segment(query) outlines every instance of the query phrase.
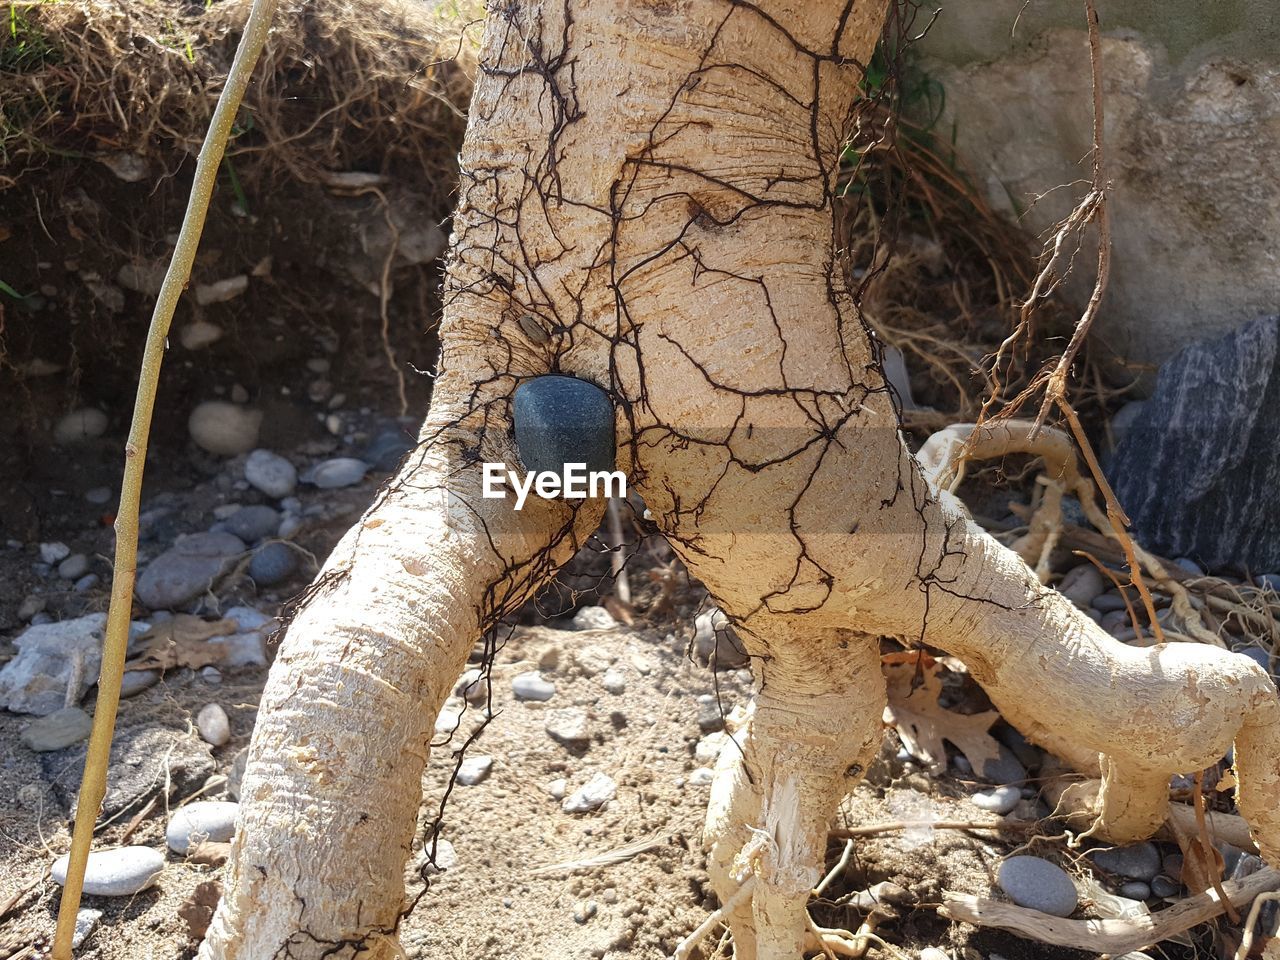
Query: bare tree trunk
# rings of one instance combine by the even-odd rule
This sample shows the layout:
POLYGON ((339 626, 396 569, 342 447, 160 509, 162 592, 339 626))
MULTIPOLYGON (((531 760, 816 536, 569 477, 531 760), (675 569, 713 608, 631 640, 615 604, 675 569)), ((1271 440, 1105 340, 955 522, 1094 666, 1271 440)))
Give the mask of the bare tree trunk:
POLYGON ((1130 651, 1077 612, 931 487, 903 444, 872 340, 839 280, 833 222, 839 159, 863 71, 886 14, 886 2, 565 0, 495 5, 489 16, 466 142, 442 337, 445 362, 419 452, 334 554, 273 669, 254 738, 228 891, 200 955, 205 958, 395 957, 401 881, 433 719, 472 642, 571 552, 602 511, 534 501, 521 512, 478 496, 481 460, 518 465, 510 443, 510 394, 521 378, 568 373, 602 386, 616 403, 619 460, 674 547, 735 621, 753 659, 758 689, 741 751, 727 751, 717 774, 707 832, 713 882, 723 902, 751 877, 752 893, 730 917, 737 960, 798 960, 806 937, 805 901, 821 870, 828 818, 877 750, 885 688, 878 670, 878 636, 922 639, 959 653, 1015 722, 1087 762, 1106 752, 1103 820, 1125 838, 1150 830, 1158 813, 1151 788, 1159 777, 1218 757, 1241 727, 1242 800, 1273 857, 1279 776, 1274 759, 1276 700, 1261 669, 1212 650, 1130 651), (1172 709, 1186 727, 1165 728, 1172 709))

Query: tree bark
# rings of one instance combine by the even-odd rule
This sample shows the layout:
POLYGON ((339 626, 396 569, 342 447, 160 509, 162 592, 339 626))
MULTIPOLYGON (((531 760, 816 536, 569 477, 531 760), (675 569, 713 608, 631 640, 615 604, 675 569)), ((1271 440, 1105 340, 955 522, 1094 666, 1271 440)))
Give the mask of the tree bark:
POLYGON ((598 383, 616 403, 619 461, 676 551, 734 620, 752 658, 758 686, 750 722, 718 768, 707 832, 712 878, 722 902, 753 876, 753 892, 730 917, 737 960, 798 960, 806 935, 805 900, 820 876, 828 817, 878 749, 884 686, 877 667, 880 635, 932 642, 963 657, 1013 722, 1095 764, 1104 753, 1103 821, 1125 838, 1148 832, 1159 812, 1153 786, 1159 778, 1220 756, 1241 725, 1242 799, 1270 859, 1280 780, 1274 760, 1276 700, 1261 669, 1212 650, 1131 650, 1118 643, 970 522, 952 499, 932 489, 902 441, 873 340, 840 280, 832 211, 840 185, 840 160, 864 69, 888 9, 884 0, 840 4, 810 0, 565 0, 494 5, 488 18, 465 146, 442 333, 443 365, 419 451, 332 556, 273 668, 254 736, 227 893, 200 954, 204 958, 396 957, 403 874, 433 718, 475 639, 567 557, 599 519, 600 509, 532 500, 522 513, 478 496, 481 461, 519 462, 511 445, 510 395, 520 379, 553 372, 598 383), (1185 727, 1165 729, 1172 710, 1185 727))

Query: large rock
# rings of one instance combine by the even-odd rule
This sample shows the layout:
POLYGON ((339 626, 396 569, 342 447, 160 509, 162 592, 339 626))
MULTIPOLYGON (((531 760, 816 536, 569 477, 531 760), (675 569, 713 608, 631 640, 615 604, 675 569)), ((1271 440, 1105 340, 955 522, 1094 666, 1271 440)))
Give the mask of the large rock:
POLYGON ((209 589, 215 581, 230 569, 245 550, 245 545, 238 537, 226 532, 210 532, 181 537, 173 546, 150 562, 137 580, 136 593, 142 603, 152 609, 180 608, 209 589))
POLYGON ((1190 556, 1210 568, 1230 566, 1266 570, 1280 567, 1280 343, 1280 316, 1255 320, 1218 339, 1191 344, 1161 367, 1155 392, 1118 445, 1107 472, 1141 544, 1168 556, 1190 556))
MULTIPOLYGON (((90 685, 96 682, 100 669, 106 614, 96 613, 73 619, 29 627, 13 642, 20 652, 0 670, 0 705, 12 711, 45 716, 63 708, 68 702, 78 703, 90 685)), ((131 633, 146 631, 147 624, 133 623, 131 633)))

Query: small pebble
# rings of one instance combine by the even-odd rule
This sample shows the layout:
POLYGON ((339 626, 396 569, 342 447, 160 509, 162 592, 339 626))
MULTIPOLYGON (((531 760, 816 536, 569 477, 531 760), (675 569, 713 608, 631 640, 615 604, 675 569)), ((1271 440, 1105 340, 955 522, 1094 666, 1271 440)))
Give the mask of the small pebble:
POLYGON ((604 674, 601 681, 604 688, 607 692, 613 695, 620 695, 625 692, 627 683, 625 674, 621 671, 615 668, 610 668, 604 674))
POLYGON ((729 737, 727 733, 721 731, 709 735, 698 741, 695 750, 695 759, 700 765, 710 766, 715 763, 724 745, 728 741, 729 737))
POLYGON ((283 583, 291 577, 298 568, 298 556, 295 550, 287 544, 279 541, 271 541, 255 550, 248 566, 248 574, 259 587, 271 587, 283 583))
POLYGON ((92 718, 84 711, 77 707, 67 707, 34 720, 22 731, 20 738, 25 745, 35 752, 47 752, 65 748, 88 738, 93 726, 92 718))
POLYGON ((1255 576, 1255 582, 1260 588, 1274 592, 1280 593, 1280 573, 1266 573, 1255 576))
POLYGON ((77 950, 83 945, 96 929, 103 915, 103 911, 91 908, 83 907, 77 911, 72 940, 72 950, 77 950))
POLYGON ((244 467, 244 477, 252 486, 273 499, 289 498, 296 488, 298 477, 296 469, 287 459, 271 451, 264 449, 255 449, 246 459, 244 467))
POLYGON ((216 703, 208 703, 197 714, 196 723, 197 729, 202 739, 213 746, 217 747, 225 745, 229 740, 231 734, 228 717, 224 709, 216 703))
POLYGON ((428 874, 436 874, 444 872, 456 866, 459 859, 454 846, 450 841, 442 838, 435 841, 434 857, 432 860, 432 845, 430 841, 425 844, 420 861, 428 874))
POLYGON ((71 444, 97 438, 104 434, 108 425, 108 416, 100 410, 89 408, 82 408, 65 415, 54 428, 54 439, 59 444, 71 444))
POLYGON ((64 543, 60 542, 49 542, 39 544, 39 552, 43 563, 50 565, 58 564, 70 555, 71 551, 69 547, 64 543))
POLYGON ((1058 865, 1036 857, 1026 856, 1013 856, 1001 862, 998 874, 998 885, 1016 904, 1060 917, 1067 917, 1076 909, 1078 897, 1075 887, 1068 874, 1058 865))
POLYGON ((565 797, 567 790, 567 780, 564 778, 558 778, 546 783, 545 788, 550 796, 557 800, 561 800, 565 797))
MULTIPOLYGON (((90 852, 84 878, 83 893, 92 896, 131 896, 153 885, 163 871, 165 855, 149 847, 129 846, 109 850, 90 852)), ((57 858, 52 867, 52 876, 60 886, 65 884, 70 854, 57 858)))
POLYGON ((217 685, 221 684, 223 678, 220 670, 212 665, 209 665, 202 668, 200 672, 201 678, 208 684, 213 685, 217 685))
POLYGON ((1103 613, 1126 610, 1125 600, 1119 591, 1113 589, 1094 598, 1091 602, 1093 608, 1103 613))
POLYGON ((713 694, 704 694, 697 697, 698 713, 698 725, 704 733, 715 732, 724 729, 724 718, 721 705, 713 694))
POLYGON ((1129 879, 1147 881, 1152 879, 1161 871, 1161 857, 1154 843, 1146 842, 1124 847, 1092 850, 1089 854, 1095 864, 1108 873, 1129 879))
POLYGON ((518 699, 534 701, 547 701, 553 697, 556 689, 554 684, 544 678, 537 672, 525 672, 514 677, 512 681, 512 691, 518 699))
POLYGON ((492 756, 481 755, 468 757, 463 760, 457 772, 457 782, 462 785, 467 786, 477 785, 484 781, 490 774, 493 764, 492 756))
POLYGON ((567 813, 582 813, 594 811, 616 797, 617 783, 605 773, 597 773, 582 787, 564 799, 562 803, 562 810, 567 813))
POLYGON ((88 573, 89 561, 87 556, 77 553, 66 557, 58 566, 58 575, 64 579, 74 581, 88 573))
POLYGON ((27 595, 18 608, 17 615, 20 621, 28 621, 44 610, 47 604, 47 598, 42 597, 35 595, 27 595))
POLYGON ((125 671, 122 677, 120 696, 124 698, 135 696, 154 685, 160 679, 160 672, 156 670, 132 670, 125 671))
POLYGON ((100 578, 97 574, 89 573, 75 581, 73 588, 77 593, 85 593, 96 587, 100 582, 100 578))
POLYGON ((218 325, 202 320, 197 320, 183 326, 179 332, 178 337, 179 341, 184 348, 191 351, 199 350, 211 345, 222 338, 224 331, 218 325))
POLYGON ((353 458, 345 457, 323 461, 304 474, 303 481, 312 484, 320 489, 337 489, 355 485, 361 482, 368 470, 368 466, 364 461, 353 458))
POLYGON ((1157 897, 1166 898, 1177 896, 1181 888, 1179 883, 1167 876, 1161 874, 1153 878, 1150 885, 1152 894, 1157 897))
POLYGON ((610 630, 617 627, 618 623, 612 615, 605 609, 599 606, 586 606, 579 609, 572 618, 571 629, 579 631, 610 630))
POLYGON ((1128 881, 1119 888, 1120 895, 1134 900, 1144 901, 1151 898, 1152 890, 1147 883, 1140 881, 1128 881))
POLYGON ((545 732, 553 739, 563 744, 570 745, 580 744, 590 740, 591 735, 586 711, 579 708, 568 708, 549 711, 544 726, 545 732))
POLYGON ((597 915, 598 909, 597 901, 591 900, 578 901, 573 908, 573 919, 580 924, 584 924, 597 915))
POLYGON ((281 520, 279 512, 267 505, 246 505, 232 513, 224 520, 224 529, 236 536, 246 543, 254 543, 275 533, 281 520))
POLYGON ((1196 576, 1205 576, 1205 570, 1195 561, 1186 557, 1174 558, 1173 562, 1183 570, 1196 576))
POLYGON ((477 668, 470 668, 461 675, 454 688, 454 695, 460 696, 473 705, 482 705, 487 702, 489 694, 489 684, 486 680, 483 671, 477 668))
POLYGON ((234 456, 248 452, 256 446, 263 414, 259 411, 223 401, 207 401, 197 406, 190 415, 188 422, 188 430, 194 442, 208 453, 224 456, 234 456))
POLYGON ((227 801, 195 801, 179 808, 172 816, 166 830, 166 840, 170 849, 184 856, 201 841, 224 842, 230 841, 234 835, 239 804, 227 801))
POLYGON ((1005 785, 989 791, 975 793, 970 798, 972 803, 982 809, 1002 815, 1007 814, 1013 810, 1021 799, 1021 791, 1017 786, 1005 785))
POLYGON ((88 503, 96 505, 103 505, 109 503, 113 496, 112 490, 108 487, 96 487, 86 492, 84 498, 88 503))
POLYGON ((714 771, 707 767, 698 767, 691 772, 688 777, 688 784, 694 786, 709 786, 712 782, 714 778, 714 771))
POLYGON ((929 947, 922 950, 920 954, 919 960, 951 960, 947 953, 939 948, 933 947, 929 947))

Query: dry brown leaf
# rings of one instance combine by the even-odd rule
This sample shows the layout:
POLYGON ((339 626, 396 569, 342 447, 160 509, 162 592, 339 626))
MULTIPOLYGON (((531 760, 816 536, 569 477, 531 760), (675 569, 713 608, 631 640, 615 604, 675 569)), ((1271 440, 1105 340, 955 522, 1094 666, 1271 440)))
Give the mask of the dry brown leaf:
POLYGON ((946 766, 945 740, 951 742, 969 761, 975 771, 980 774, 987 762, 998 759, 999 747, 987 731, 1000 716, 995 710, 966 716, 941 707, 938 701, 942 690, 942 666, 924 652, 907 652, 882 656, 882 668, 887 682, 888 702, 884 715, 885 722, 895 727, 906 749, 919 760, 928 764, 931 773, 942 773, 946 766))
POLYGON ((179 614, 171 619, 155 625, 139 639, 148 646, 142 655, 126 663, 126 669, 133 670, 157 669, 164 670, 180 667, 196 669, 218 662, 225 656, 226 651, 224 645, 207 643, 210 638, 235 633, 238 628, 236 621, 228 619, 205 621, 195 615, 179 614))
POLYGON ((197 886, 192 893, 177 910, 178 916, 186 923, 189 937, 196 941, 203 940, 222 894, 221 885, 216 881, 204 881, 197 886))

